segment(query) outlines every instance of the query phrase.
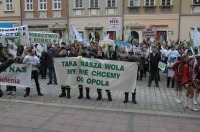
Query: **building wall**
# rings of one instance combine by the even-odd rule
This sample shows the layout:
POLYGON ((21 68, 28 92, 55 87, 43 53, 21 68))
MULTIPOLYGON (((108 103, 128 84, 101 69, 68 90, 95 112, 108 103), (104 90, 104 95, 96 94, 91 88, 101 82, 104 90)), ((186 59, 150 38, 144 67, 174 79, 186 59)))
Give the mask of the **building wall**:
MULTIPOLYGON (((85 17, 90 16, 89 13, 91 9, 89 9, 90 7, 90 0, 83 0, 83 8, 81 9, 79 9, 83 12, 81 16, 74 16, 75 10, 76 12, 75 5, 75 1, 73 0, 69 0, 69 17, 85 17)), ((106 0, 99 0, 99 8, 97 9, 99 13, 98 17, 99 16, 108 16, 106 12, 108 9, 105 7, 107 6, 106 2, 107 4, 106 0)), ((116 10, 116 14, 114 15, 122 15, 123 13, 123 9, 122 4, 123 6, 123 0, 117 0, 116 3, 117 1, 116 6, 117 6, 116 10)))
POLYGON ((122 38, 122 30, 123 24, 122 26, 123 6, 123 0, 116 0, 116 8, 107 8, 107 0, 99 0, 99 8, 91 9, 90 6, 90 0, 83 0, 83 8, 79 9, 76 9, 75 6, 75 2, 74 0, 70 0, 69 3, 69 24, 71 25, 73 24, 78 31, 83 32, 84 36, 88 39, 89 39, 89 34, 93 31, 94 31, 98 32, 100 36, 100 40, 102 40, 104 36, 103 34, 105 34, 102 32, 109 31, 109 18, 112 17, 119 17, 120 19, 120 30, 116 31, 119 36, 120 34, 120 38, 122 38), (95 15, 91 15, 92 10, 93 11, 95 11, 98 13, 95 15), (94 25, 97 25, 103 27, 100 29, 96 29, 99 28, 94 25), (95 26, 88 29, 86 28, 89 26, 90 26, 93 25, 95 26), (111 11, 112 12, 113 10, 114 14, 109 14, 107 13, 111 11), (81 15, 76 15, 77 12, 81 13, 79 14, 81 15))
POLYGON ((184 15, 182 14, 186 15, 187 13, 187 15, 191 14, 191 9, 192 5, 191 7, 192 0, 182 0, 182 4, 181 15, 184 15))
POLYGON ((5 8, 5 2, 4 0, 0 0, 2 1, 2 4, 0 6, 0 23, 3 23, 1 22, 5 23, 10 21, 11 22, 16 23, 16 26, 19 26, 21 23, 21 19, 20 15, 21 17, 20 10, 20 0, 13 0, 13 11, 6 11, 5 8))
POLYGON ((190 39, 190 38, 189 34, 194 27, 198 27, 196 28, 200 29, 200 5, 196 5, 196 7, 193 3, 192 0, 182 0, 182 6, 180 22, 180 40, 184 40, 189 41, 190 39), (196 10, 197 9, 199 10, 196 10))
POLYGON ((48 32, 57 32, 61 34, 62 34, 62 40, 65 41, 66 39, 67 34, 68 30, 67 28, 68 18, 68 5, 67 7, 68 0, 61 0, 61 10, 54 10, 53 7, 53 0, 47 0, 47 10, 45 11, 39 11, 38 2, 38 0, 33 0, 33 11, 26 11, 25 8, 25 0, 22 0, 22 14, 23 24, 29 26, 29 31, 33 31, 48 32))
POLYGON ((149 14, 179 14, 180 4, 180 0, 172 0, 172 5, 174 6, 170 7, 163 7, 159 6, 161 5, 161 0, 155 0, 156 4, 155 2, 155 7, 153 8, 147 8, 143 5, 145 5, 145 0, 139 0, 140 2, 139 7, 131 8, 129 8, 130 4, 129 5, 130 1, 131 0, 124 0, 124 14, 138 14, 142 15, 149 14))

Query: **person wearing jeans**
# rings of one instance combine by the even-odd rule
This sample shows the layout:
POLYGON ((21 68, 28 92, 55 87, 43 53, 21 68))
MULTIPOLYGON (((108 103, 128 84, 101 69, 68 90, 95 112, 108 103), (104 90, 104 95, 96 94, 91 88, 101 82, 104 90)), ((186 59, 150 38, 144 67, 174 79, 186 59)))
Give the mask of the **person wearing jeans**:
MULTIPOLYGON (((41 92, 39 83, 38 78, 38 74, 39 76, 38 72, 38 68, 40 65, 39 59, 35 54, 35 50, 31 49, 29 49, 29 55, 25 56, 24 61, 23 59, 23 63, 27 64, 28 65, 32 65, 32 74, 31 72, 32 77, 35 81, 37 92, 39 96, 43 96, 43 94, 41 92)), ((26 87, 26 94, 23 96, 25 97, 29 96, 30 92, 30 87, 26 87)))

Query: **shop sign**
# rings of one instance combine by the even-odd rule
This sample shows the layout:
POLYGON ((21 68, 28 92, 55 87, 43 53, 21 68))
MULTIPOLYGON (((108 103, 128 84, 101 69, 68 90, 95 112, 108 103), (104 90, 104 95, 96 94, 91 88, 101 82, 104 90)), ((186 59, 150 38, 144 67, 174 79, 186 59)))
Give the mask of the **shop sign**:
POLYGON ((168 36, 169 35, 173 35, 175 33, 172 31, 167 31, 168 36))
POLYGON ((151 24, 148 26, 151 28, 167 28, 168 26, 169 25, 159 24, 161 25, 151 24))
POLYGON ((156 29, 152 29, 151 28, 147 29, 143 29, 143 36, 146 38, 155 38, 156 36, 156 29))
POLYGON ((109 30, 120 30, 120 17, 112 17, 110 18, 109 19, 109 30))
POLYGON ((28 28, 48 28, 48 25, 29 25, 28 28))

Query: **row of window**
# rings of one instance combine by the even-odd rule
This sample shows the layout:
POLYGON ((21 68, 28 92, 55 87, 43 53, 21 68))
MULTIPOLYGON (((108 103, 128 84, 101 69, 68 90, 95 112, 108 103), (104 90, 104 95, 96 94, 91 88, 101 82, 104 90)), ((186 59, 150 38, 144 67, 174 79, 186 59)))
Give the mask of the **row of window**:
MULTIPOLYGON (((38 4, 39 10, 47 10, 47 0, 38 0, 38 4)), ((25 10, 28 11, 32 11, 33 9, 33 0, 25 0, 25 10)), ((13 0, 5 0, 5 6, 7 11, 12 11, 13 9, 13 0)), ((53 9, 56 10, 61 10, 61 0, 53 0, 53 9)), ((90 0, 90 8, 98 8, 99 6, 99 0, 90 0)), ((136 6, 140 6, 140 0, 129 0, 129 6, 132 7, 136 6)), ((107 7, 116 7, 117 0, 107 0, 107 7)), ((83 0, 74 0, 75 4, 75 8, 83 8, 83 0)), ((156 0, 144 0, 145 2, 145 6, 155 6, 156 4, 155 5, 156 0)), ((159 0, 161 1, 161 5, 164 6, 172 5, 172 0, 159 0)), ((193 4, 200 4, 200 0, 192 0, 193 4)))
MULTIPOLYGON (((38 0, 38 4, 39 10, 47 10, 47 0, 38 0)), ((33 1, 35 0, 25 0, 25 10, 28 11, 32 11, 33 9, 33 1)), ((12 11, 13 9, 13 0, 5 0, 5 3, 6 11, 12 11)), ((61 0, 53 0, 53 9, 56 10, 61 10, 61 0)))

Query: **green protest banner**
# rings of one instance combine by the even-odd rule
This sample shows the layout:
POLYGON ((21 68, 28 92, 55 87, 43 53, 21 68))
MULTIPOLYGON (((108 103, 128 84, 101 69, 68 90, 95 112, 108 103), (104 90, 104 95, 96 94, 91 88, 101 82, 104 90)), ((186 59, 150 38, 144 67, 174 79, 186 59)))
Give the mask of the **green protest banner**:
POLYGON ((0 74, 0 85, 8 85, 22 87, 30 87, 31 85, 31 75, 32 67, 31 65, 23 64, 15 64, 15 63, 10 66, 4 71, 0 74))
POLYGON ((55 58, 54 61, 54 65, 58 82, 59 85, 68 85, 72 86, 81 85, 86 86, 92 88, 99 88, 113 90, 120 90, 126 92, 133 92, 136 85, 137 73, 138 66, 136 63, 132 62, 115 61, 85 58, 69 57, 71 58, 55 58))
POLYGON ((47 43, 58 44, 60 39, 60 37, 58 33, 47 33, 33 32, 29 32, 29 38, 31 43, 47 43))

